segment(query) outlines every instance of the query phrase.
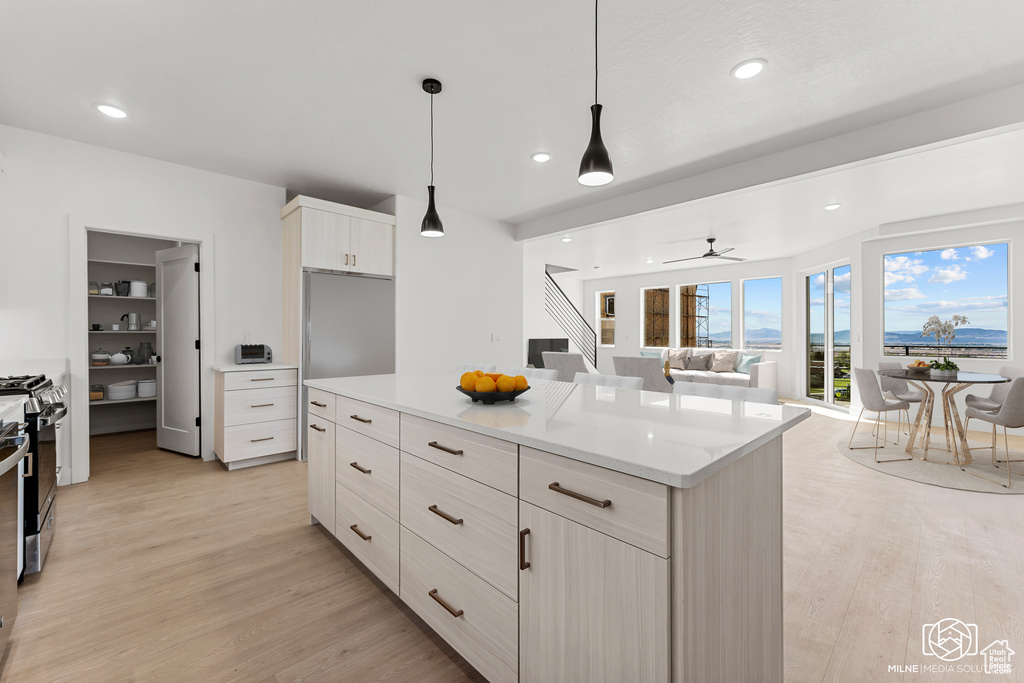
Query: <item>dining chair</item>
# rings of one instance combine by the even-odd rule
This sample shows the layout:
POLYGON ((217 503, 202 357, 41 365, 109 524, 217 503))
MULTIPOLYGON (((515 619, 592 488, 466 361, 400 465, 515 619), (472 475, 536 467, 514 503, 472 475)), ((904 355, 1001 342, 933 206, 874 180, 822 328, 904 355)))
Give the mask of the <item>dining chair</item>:
POLYGON ((543 364, 545 368, 555 369, 558 373, 558 380, 566 382, 572 382, 575 374, 579 372, 588 372, 581 353, 557 352, 542 351, 543 364))
MULTIPOLYGON (((921 404, 925 397, 924 392, 910 387, 905 379, 889 377, 879 374, 880 384, 883 395, 887 392, 896 399, 906 401, 910 404, 921 404)), ((879 371, 886 370, 904 370, 903 364, 896 361, 883 361, 878 364, 879 371)), ((902 417, 905 411, 907 417, 907 432, 908 436, 911 422, 908 410, 898 413, 898 429, 902 431, 902 417)))
POLYGON ((641 377, 644 381, 643 389, 649 391, 657 391, 665 393, 672 393, 672 386, 665 376, 664 365, 659 358, 647 357, 613 356, 613 363, 616 376, 641 377))
POLYGON ((580 384, 587 384, 620 388, 642 390, 644 383, 643 378, 637 377, 627 377, 616 375, 609 375, 581 372, 577 372, 573 379, 573 383, 580 384))
POLYGON ((464 362, 457 365, 456 373, 463 374, 466 372, 480 371, 485 372, 496 372, 496 364, 490 364, 468 363, 464 362))
MULTIPOLYGON (((1009 391, 1012 381, 1007 383, 993 384, 989 397, 984 397, 972 394, 968 394, 965 399, 965 403, 968 408, 975 408, 982 411, 991 412, 999 410, 1009 391)), ((1012 380, 1018 377, 1024 376, 1024 369, 1007 366, 1002 366, 999 370, 998 374, 1012 380)))
MULTIPOLYGON (((1020 459, 1010 459, 1007 432, 1008 428, 1019 428, 1024 427, 1024 377, 1017 377, 1007 384, 1008 388, 999 408, 994 411, 986 411, 973 407, 968 407, 965 414, 967 419, 963 430, 966 435, 970 419, 976 419, 992 423, 992 463, 995 468, 1002 469, 997 462, 1005 462, 1008 477, 1007 484, 1002 485, 1009 489, 1012 485, 1012 474, 1024 476, 1023 472, 1013 472, 1010 462, 1024 462, 1020 459), (1004 428, 1004 446, 1006 453, 1006 460, 998 461, 996 456, 997 448, 996 429, 997 425, 1004 428)), ((987 450, 975 448, 971 450, 987 450)), ((966 471, 962 464, 961 470, 966 471)))
MULTIPOLYGON (((848 448, 852 450, 859 450, 874 449, 874 462, 879 463, 907 460, 912 460, 914 456, 882 460, 878 460, 878 449, 881 445, 879 441, 882 415, 891 411, 909 410, 909 402, 905 400, 892 400, 884 398, 874 370, 864 368, 852 368, 862 406, 849 441, 848 448), (875 426, 873 432, 875 439, 874 446, 852 446, 853 439, 865 410, 876 412, 875 426)), ((887 421, 883 441, 887 441, 887 421)), ((899 433, 897 433, 897 445, 899 441, 899 433)))
POLYGON ((769 388, 747 387, 689 382, 676 382, 673 388, 673 393, 677 395, 686 395, 742 401, 765 404, 778 404, 778 390, 769 388))
POLYGON ((558 380, 558 371, 554 369, 542 368, 511 368, 507 374, 513 377, 520 375, 530 379, 558 380))

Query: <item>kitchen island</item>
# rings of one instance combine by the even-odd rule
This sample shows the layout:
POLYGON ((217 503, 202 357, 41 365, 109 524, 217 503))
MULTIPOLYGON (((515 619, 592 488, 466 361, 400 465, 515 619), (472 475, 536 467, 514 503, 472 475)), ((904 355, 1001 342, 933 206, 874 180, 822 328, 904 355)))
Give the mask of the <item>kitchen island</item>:
POLYGON ((309 513, 490 681, 769 681, 782 680, 782 433, 810 415, 807 409, 537 380, 513 403, 484 406, 455 391, 454 373, 423 373, 308 380, 309 513))

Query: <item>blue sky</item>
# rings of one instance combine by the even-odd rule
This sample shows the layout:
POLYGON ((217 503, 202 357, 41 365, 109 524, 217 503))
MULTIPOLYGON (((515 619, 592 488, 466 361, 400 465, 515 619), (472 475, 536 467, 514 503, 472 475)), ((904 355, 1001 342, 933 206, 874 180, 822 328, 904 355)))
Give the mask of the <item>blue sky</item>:
POLYGON ((720 333, 731 333, 731 295, 731 282, 708 283, 709 309, 709 334, 714 335, 720 333))
POLYGON ((919 330, 930 315, 937 315, 944 321, 956 314, 967 316, 972 327, 1007 330, 1007 243, 885 255, 884 260, 885 292, 885 331, 919 330))
MULTIPOLYGON (((846 331, 850 330, 850 309, 851 267, 847 265, 833 269, 833 297, 834 301, 833 322, 835 332, 846 331)), ((810 309, 809 332, 823 335, 825 324, 825 272, 809 276, 810 284, 809 299, 810 309)))
POLYGON ((743 283, 744 317, 744 327, 748 330, 766 328, 778 330, 782 329, 781 311, 782 295, 782 283, 781 278, 766 278, 762 279, 747 280, 743 283))

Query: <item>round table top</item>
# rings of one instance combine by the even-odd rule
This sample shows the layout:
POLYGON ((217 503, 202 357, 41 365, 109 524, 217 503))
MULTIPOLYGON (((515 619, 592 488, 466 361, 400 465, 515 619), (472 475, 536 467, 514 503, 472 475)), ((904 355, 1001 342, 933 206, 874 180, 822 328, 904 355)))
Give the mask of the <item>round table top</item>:
POLYGON ((1010 382, 1009 378, 994 374, 958 371, 955 376, 951 374, 942 374, 934 375, 930 372, 913 372, 907 369, 879 370, 879 374, 888 377, 927 382, 959 383, 966 384, 993 384, 1010 382))

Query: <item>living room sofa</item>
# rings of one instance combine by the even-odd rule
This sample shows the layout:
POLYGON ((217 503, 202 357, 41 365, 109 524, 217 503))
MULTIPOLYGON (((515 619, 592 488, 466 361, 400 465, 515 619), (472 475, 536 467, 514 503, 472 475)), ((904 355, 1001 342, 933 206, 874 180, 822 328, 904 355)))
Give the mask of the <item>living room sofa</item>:
POLYGON ((670 361, 670 375, 678 382, 693 382, 756 388, 778 389, 778 367, 776 361, 764 361, 763 353, 755 350, 707 348, 666 348, 661 351, 661 362, 670 361), (716 372, 708 370, 687 370, 681 367, 683 359, 696 355, 702 355, 730 351, 737 351, 742 359, 742 354, 753 355, 761 355, 762 360, 749 365, 749 374, 734 371, 716 372))

